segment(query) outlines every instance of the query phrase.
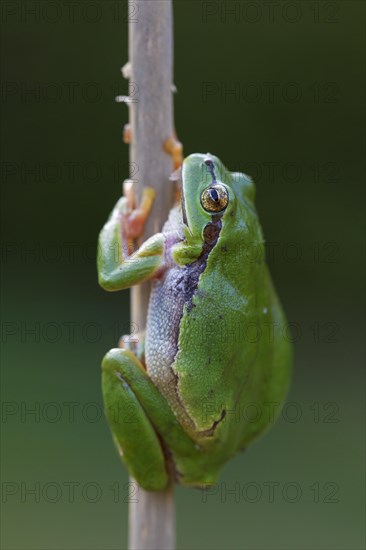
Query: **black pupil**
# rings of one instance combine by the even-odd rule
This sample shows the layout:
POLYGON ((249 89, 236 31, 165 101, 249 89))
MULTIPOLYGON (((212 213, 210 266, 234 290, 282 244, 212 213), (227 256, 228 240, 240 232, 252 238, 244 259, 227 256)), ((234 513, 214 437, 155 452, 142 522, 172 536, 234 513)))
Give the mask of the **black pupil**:
POLYGON ((213 201, 216 202, 219 200, 219 196, 217 190, 213 189, 211 189, 210 192, 210 196, 213 201))

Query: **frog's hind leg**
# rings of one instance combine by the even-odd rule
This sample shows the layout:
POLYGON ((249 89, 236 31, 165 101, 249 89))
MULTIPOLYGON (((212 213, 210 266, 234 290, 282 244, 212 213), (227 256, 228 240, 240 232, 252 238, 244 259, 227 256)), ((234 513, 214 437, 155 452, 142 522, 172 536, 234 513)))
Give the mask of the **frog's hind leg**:
POLYGON ((148 490, 161 490, 168 484, 168 476, 166 462, 163 450, 156 432, 133 389, 126 379, 126 375, 132 369, 136 371, 136 380, 144 370, 142 365, 130 350, 113 349, 105 356, 102 366, 103 371, 102 378, 102 386, 105 410, 114 439, 120 454, 126 463, 130 473, 142 487, 148 490))
POLYGON ((169 472, 174 479, 179 479, 182 484, 192 485, 191 474, 196 478, 196 470, 204 471, 206 462, 205 454, 191 439, 181 426, 167 402, 153 383, 139 360, 130 350, 116 348, 109 351, 102 363, 102 387, 106 413, 114 438, 131 474, 144 489, 151 490, 160 490, 168 484, 169 472))

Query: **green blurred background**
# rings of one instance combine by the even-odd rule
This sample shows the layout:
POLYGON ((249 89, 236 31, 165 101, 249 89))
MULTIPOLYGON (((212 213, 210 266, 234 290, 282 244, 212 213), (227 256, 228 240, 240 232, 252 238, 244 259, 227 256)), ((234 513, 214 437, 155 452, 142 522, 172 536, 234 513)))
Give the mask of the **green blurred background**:
MULTIPOLYGON (((287 409, 274 428, 252 448, 226 465, 217 493, 203 494, 198 490, 176 489, 178 549, 364 549, 364 430, 363 325, 364 223, 363 211, 364 83, 364 3, 359 1, 253 2, 200 2, 175 0, 175 117, 177 130, 187 153, 208 151, 219 156, 231 170, 247 170, 257 181, 257 205, 268 244, 270 268, 290 322, 295 343, 295 371, 287 409)), ((95 263, 96 236, 120 193, 121 183, 128 174, 128 149, 121 141, 122 126, 127 120, 127 108, 114 102, 115 95, 127 92, 127 82, 121 78, 120 68, 127 60, 127 6, 125 2, 80 0, 76 1, 2 1, 2 212, 3 230, 2 269, 2 549, 117 549, 126 547, 129 488, 126 470, 121 466, 102 413, 99 361, 122 333, 129 333, 129 292, 111 295, 97 287, 95 263)))

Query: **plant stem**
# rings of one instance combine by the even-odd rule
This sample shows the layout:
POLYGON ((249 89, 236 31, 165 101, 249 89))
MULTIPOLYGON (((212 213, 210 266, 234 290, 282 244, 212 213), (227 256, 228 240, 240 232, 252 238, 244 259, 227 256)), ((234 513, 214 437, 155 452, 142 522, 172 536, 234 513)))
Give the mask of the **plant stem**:
MULTIPOLYGON (((130 118, 132 139, 130 152, 131 172, 138 201, 144 186, 155 187, 156 197, 152 212, 146 224, 143 239, 147 238, 160 230, 167 217, 173 202, 173 186, 168 178, 172 171, 172 159, 163 149, 164 141, 174 134, 172 89, 173 79, 173 37, 172 4, 171 0, 134 0, 129 7, 129 59, 131 63, 130 72, 130 118)), ((130 502, 129 519, 129 550, 173 550, 175 545, 175 524, 173 490, 171 486, 160 492, 148 492, 139 487, 135 497, 136 502, 130 502)), ((140 333, 145 327, 150 289, 149 283, 131 288, 131 319, 137 326, 140 333)))

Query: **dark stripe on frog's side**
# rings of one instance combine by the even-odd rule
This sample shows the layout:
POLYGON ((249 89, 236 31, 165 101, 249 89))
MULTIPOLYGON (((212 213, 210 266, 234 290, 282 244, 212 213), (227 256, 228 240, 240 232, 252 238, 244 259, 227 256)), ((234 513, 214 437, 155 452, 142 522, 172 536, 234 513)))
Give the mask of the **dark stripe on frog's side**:
MULTIPOLYGON (((178 352, 179 329, 185 308, 188 313, 194 308, 193 298, 198 288, 200 276, 205 270, 209 255, 217 243, 221 229, 221 219, 213 215, 212 221, 207 224, 204 230, 204 241, 201 253, 197 260, 184 267, 176 265, 171 267, 162 277, 153 283, 150 298, 147 325, 145 354, 147 371, 155 384, 170 402, 172 400, 177 401, 176 387, 178 382, 176 374, 172 371, 171 367, 178 352)), ((182 414, 184 414, 184 409, 182 405, 182 414)))
MULTIPOLYGON (((171 364, 167 375, 173 383, 169 387, 170 392, 174 391, 175 401, 175 407, 173 407, 183 425, 192 430, 197 431, 194 421, 187 412, 178 390, 179 378, 178 374, 170 367, 174 362, 179 351, 178 340, 179 340, 180 324, 185 312, 189 315, 194 307, 193 299, 198 289, 200 276, 204 273, 209 255, 218 242, 219 237, 222 226, 221 220, 218 216, 213 216, 212 221, 205 226, 203 234, 204 240, 201 253, 198 259, 185 267, 182 276, 177 282, 177 287, 178 292, 184 300, 184 304, 182 308, 179 323, 177 327, 174 359, 171 364)), ((206 430, 200 432, 200 436, 205 437, 212 437, 216 427, 225 417, 226 411, 222 411, 221 417, 217 420, 213 422, 212 426, 206 430)))
MULTIPOLYGON (((187 306, 188 311, 191 311, 193 304, 193 297, 197 289, 200 276, 206 268, 208 256, 216 244, 218 240, 222 225, 221 220, 221 215, 212 215, 211 220, 205 227, 203 232, 204 240, 200 256, 193 262, 184 267, 176 282, 176 289, 180 295, 184 297, 184 302, 187 306)), ((214 161, 208 156, 203 160, 212 178, 212 185, 217 183, 214 161)), ((184 187, 182 186, 181 192, 182 196, 181 206, 182 210, 183 223, 188 225, 185 207, 184 187)), ((183 307, 180 315, 183 316, 183 307)), ((179 335, 178 330, 177 339, 179 335)))
POLYGON ((216 217, 216 221, 213 221, 206 225, 204 231, 204 238, 205 238, 201 254, 198 259, 185 267, 181 279, 177 283, 177 290, 183 293, 184 297, 184 301, 186 304, 189 312, 193 306, 193 297, 197 289, 200 276, 204 271, 206 267, 209 254, 212 251, 218 240, 222 225, 220 219, 216 217))
MULTIPOLYGON (((222 226, 221 216, 213 215, 210 222, 204 227, 202 249, 199 257, 192 263, 183 267, 175 264, 169 267, 160 279, 153 282, 150 298, 147 325, 145 354, 147 371, 153 382, 165 397, 184 424, 194 429, 194 423, 187 413, 177 391, 179 380, 177 375, 171 367, 179 351, 178 344, 180 325, 184 312, 189 315, 194 306, 193 299, 198 289, 200 276, 204 273, 210 253, 217 244, 222 226)), ((177 229, 174 221, 173 225, 169 219, 162 231, 168 233, 177 229)), ((215 184, 216 179, 213 162, 208 158, 210 173, 215 184)), ((181 215, 184 223, 187 223, 184 207, 184 196, 181 215)), ((206 435, 211 435, 210 429, 206 435)))

